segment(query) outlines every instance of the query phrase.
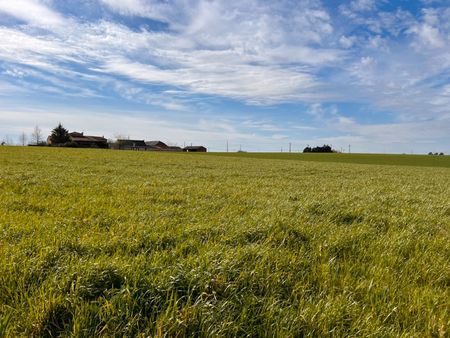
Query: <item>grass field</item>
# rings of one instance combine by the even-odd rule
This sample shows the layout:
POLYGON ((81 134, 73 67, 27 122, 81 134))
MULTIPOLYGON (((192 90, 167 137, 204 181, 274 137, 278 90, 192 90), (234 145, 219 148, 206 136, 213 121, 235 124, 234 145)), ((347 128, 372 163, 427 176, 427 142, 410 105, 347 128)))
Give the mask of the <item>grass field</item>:
POLYGON ((386 165, 405 166, 434 167, 443 167, 450 168, 450 156, 409 155, 372 154, 325 153, 216 153, 215 156, 222 156, 244 158, 272 159, 287 160, 294 160, 318 162, 330 162, 345 163, 386 165))
POLYGON ((305 336, 448 337, 450 333, 450 181, 449 158, 386 156, 382 162, 370 156, 356 155, 331 158, 339 161, 325 161, 326 157, 294 157, 245 154, 240 157, 188 154, 37 148, 0 147, 0 336, 171 336, 235 336, 300 337, 305 336), (388 165, 354 164, 361 161, 388 165))

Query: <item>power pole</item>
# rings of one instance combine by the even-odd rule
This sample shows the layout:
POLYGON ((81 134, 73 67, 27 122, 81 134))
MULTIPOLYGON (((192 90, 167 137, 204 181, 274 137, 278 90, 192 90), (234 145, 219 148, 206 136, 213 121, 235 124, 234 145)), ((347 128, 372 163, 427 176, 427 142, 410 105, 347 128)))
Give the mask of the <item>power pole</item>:
POLYGON ((350 143, 348 147, 349 149, 349 153, 351 153, 351 147, 350 143))
POLYGON ((291 143, 289 143, 289 153, 291 153, 291 143))
POLYGON ((226 152, 228 153, 229 152, 229 148, 228 139, 226 142, 226 152))

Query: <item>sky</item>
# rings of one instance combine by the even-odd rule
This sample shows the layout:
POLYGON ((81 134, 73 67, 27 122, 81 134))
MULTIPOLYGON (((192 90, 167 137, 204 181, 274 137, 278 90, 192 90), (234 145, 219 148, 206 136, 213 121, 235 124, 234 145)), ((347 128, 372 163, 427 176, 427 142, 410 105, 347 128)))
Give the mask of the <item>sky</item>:
POLYGON ((225 151, 228 140, 229 150, 264 151, 298 151, 309 145, 331 144, 337 150, 354 152, 407 153, 450 152, 450 0, 356 0, 352 1, 286 0, 270 1, 246 0, 0 0, 0 139, 17 142, 21 133, 30 134, 37 124, 45 135, 60 122, 71 131, 79 131, 112 139, 119 136, 134 139, 161 140, 173 145, 205 145, 212 151, 225 151))

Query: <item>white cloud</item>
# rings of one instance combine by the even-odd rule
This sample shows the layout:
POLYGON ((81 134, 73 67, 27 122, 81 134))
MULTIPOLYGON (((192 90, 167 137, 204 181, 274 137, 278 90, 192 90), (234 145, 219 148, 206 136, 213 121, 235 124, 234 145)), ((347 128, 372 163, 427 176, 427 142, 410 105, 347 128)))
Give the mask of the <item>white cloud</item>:
POLYGON ((443 151, 448 152, 450 149, 448 145, 448 132, 450 129, 450 114, 441 114, 440 118, 409 121, 404 121, 377 123, 363 123, 357 122, 356 118, 344 115, 332 106, 325 106, 318 104, 310 105, 309 111, 316 117, 321 133, 333 136, 316 137, 307 141, 307 144, 332 144, 335 149, 341 149, 348 150, 347 146, 351 144, 354 151, 385 152, 391 153, 405 152, 410 153, 413 149, 417 152, 426 153, 430 151, 443 151))
POLYGON ((344 48, 350 48, 354 45, 356 38, 353 36, 349 36, 349 37, 342 35, 339 40, 340 45, 344 48))
MULTIPOLYGON (((169 20, 170 16, 175 12, 174 6, 173 6, 168 3, 159 1, 151 0, 100 0, 103 4, 107 5, 110 9, 122 15, 130 16, 145 17, 157 20, 165 21, 169 20)), ((180 1, 174 1, 179 5, 180 5, 180 1)))
POLYGON ((450 29, 448 22, 450 18, 450 11, 445 11, 439 12, 434 9, 422 9, 422 20, 410 26, 409 32, 416 36, 415 47, 419 49, 419 50, 423 48, 430 49, 442 48, 448 46, 450 29), (441 32, 440 27, 447 30, 447 38, 445 32, 441 32))
POLYGON ((34 36, 12 28, 8 28, 0 26, 0 59, 8 62, 22 64, 44 69, 51 71, 57 68, 51 60, 55 60, 68 62, 77 60, 75 49, 56 38, 52 36, 34 36))
POLYGON ((101 2, 105 4, 115 11, 124 15, 138 15, 143 16, 147 9, 145 2, 140 0, 101 0, 101 2))
POLYGON ((340 13, 349 18, 355 20, 359 20, 361 13, 375 10, 382 1, 370 0, 354 0, 347 3, 340 5, 339 8, 340 13))
POLYGON ((278 132, 286 130, 270 121, 262 120, 246 120, 242 122, 242 125, 248 128, 269 132, 278 132))
POLYGON ((9 83, 8 82, 0 81, 0 96, 10 96, 19 93, 21 93, 26 91, 25 89, 9 83))
POLYGON ((273 134, 271 137, 272 139, 277 140, 285 140, 289 139, 289 136, 288 135, 280 134, 273 134))
POLYGON ((349 6, 352 10, 357 11, 367 11, 372 10, 376 8, 377 2, 376 0, 354 0, 353 2, 352 0, 349 6))
MULTIPOLYGON (((114 59, 108 61, 99 71, 121 75, 143 83, 172 85, 186 88, 195 93, 214 94, 258 102, 269 102, 283 100, 297 100, 302 98, 306 99, 316 84, 313 77, 309 74, 298 71, 292 71, 277 67, 266 67, 254 65, 238 64, 226 64, 212 61, 206 64, 194 59, 185 67, 167 70, 162 70, 154 66, 134 62, 124 59, 114 59)), ((215 53, 210 53, 211 58, 215 53)))
POLYGON ((416 45, 420 48, 424 46, 434 48, 441 48, 446 46, 445 40, 441 35, 438 28, 432 26, 426 23, 422 23, 411 28, 410 32, 415 33, 418 39, 416 45))
POLYGON ((383 11, 378 8, 386 1, 356 1, 349 4, 346 4, 339 6, 340 13, 357 26, 361 26, 376 34, 386 34, 394 36, 398 36, 410 27, 415 21, 413 15, 409 12, 400 8, 393 11, 383 11))
MULTIPOLYGON (((392 36, 373 34, 367 38, 358 42, 358 53, 354 53, 355 57, 345 65, 346 75, 338 79, 339 83, 352 83, 348 88, 342 88, 341 97, 347 95, 360 102, 369 102, 374 109, 382 109, 393 113, 396 119, 406 121, 415 121, 425 118, 435 119, 448 112, 448 99, 443 88, 448 78, 446 75, 450 66, 450 45, 446 42, 450 34, 450 25, 446 23, 450 17, 450 11, 423 10, 421 15, 412 20, 410 15, 401 15, 407 19, 399 22, 404 34, 399 40, 394 40, 392 36)), ((380 21, 386 15, 377 14, 380 21)), ((338 90, 338 84, 334 83, 333 89, 338 90)), ((395 33, 396 29, 391 27, 390 32, 395 33)), ((397 10, 395 15, 399 15, 397 10)))
POLYGON ((407 144, 428 143, 432 142, 438 144, 448 138, 448 130, 450 130, 450 119, 446 118, 435 120, 430 120, 418 122, 389 123, 379 124, 361 124, 356 122, 351 118, 339 116, 333 124, 336 130, 364 138, 367 142, 371 141, 377 144, 383 144, 402 143, 407 144))
MULTIPOLYGON (((0 27, 0 59, 68 77, 80 75, 67 71, 66 63, 77 64, 90 72, 91 77, 97 76, 101 82, 107 74, 125 76, 133 82, 174 86, 193 92, 225 96, 259 104, 286 101, 318 99, 322 96, 315 88, 321 83, 312 74, 315 68, 340 62, 344 54, 336 49, 317 46, 332 30, 329 15, 314 2, 300 1, 288 12, 280 5, 262 5, 254 1, 248 1, 237 6, 231 6, 225 2, 196 1, 179 21, 180 11, 167 3, 135 1, 120 2, 105 0, 112 9, 131 15, 159 16, 148 12, 151 8, 166 18, 172 26, 184 27, 181 31, 164 32, 132 31, 124 26, 110 22, 84 23, 69 21, 63 26, 54 29, 52 34, 38 34, 26 29, 0 27), (92 70, 102 70, 96 76, 92 70)), ((182 8, 188 8, 187 4, 180 2, 182 8)), ((176 103, 169 103, 174 109, 176 103)))
POLYGON ((44 1, 36 0, 0 0, 0 11, 16 18, 36 26, 47 28, 56 26, 60 26, 64 24, 64 18, 58 13, 47 6, 44 1))

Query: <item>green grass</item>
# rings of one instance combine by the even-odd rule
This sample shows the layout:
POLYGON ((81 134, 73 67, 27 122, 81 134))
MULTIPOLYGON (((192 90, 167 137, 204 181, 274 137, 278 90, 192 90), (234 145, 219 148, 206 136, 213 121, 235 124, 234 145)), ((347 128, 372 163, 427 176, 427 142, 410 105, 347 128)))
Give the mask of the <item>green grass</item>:
POLYGON ((251 153, 209 153, 209 155, 244 158, 273 159, 284 160, 294 160, 320 162, 330 162, 345 163, 366 164, 385 165, 406 166, 433 167, 441 167, 450 168, 450 156, 411 155, 372 154, 356 154, 334 153, 251 153))
POLYGON ((447 337, 450 333, 450 174, 449 168, 373 165, 215 156, 210 155, 38 148, 0 147, 0 336, 106 336, 236 336, 299 337, 304 336, 447 337))

